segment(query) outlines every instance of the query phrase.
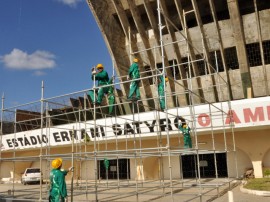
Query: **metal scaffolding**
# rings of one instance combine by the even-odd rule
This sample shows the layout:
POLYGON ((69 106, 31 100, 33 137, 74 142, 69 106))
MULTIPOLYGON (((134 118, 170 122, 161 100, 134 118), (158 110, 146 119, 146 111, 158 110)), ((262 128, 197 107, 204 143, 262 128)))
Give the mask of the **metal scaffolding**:
MULTIPOLYGON (((219 82, 207 88, 228 89, 228 84, 218 73, 213 71, 210 63, 204 55, 196 59, 191 58, 189 47, 193 45, 189 43, 188 36, 179 31, 183 39, 165 45, 162 39, 162 18, 173 25, 160 8, 160 1, 157 0, 160 44, 150 49, 130 53, 131 59, 135 55, 142 55, 149 51, 161 51, 162 68, 154 67, 150 70, 142 72, 139 81, 150 80, 154 81, 152 87, 157 92, 157 78, 162 75, 165 87, 165 75, 180 89, 173 92, 164 90, 165 110, 160 110, 158 93, 152 97, 135 101, 130 101, 116 93, 115 98, 120 101, 114 104, 114 115, 108 115, 108 106, 106 100, 99 106, 88 97, 89 90, 95 91, 99 89, 94 83, 93 88, 50 98, 44 98, 44 85, 42 81, 41 100, 9 108, 4 108, 4 95, 2 99, 1 122, 1 144, 7 135, 14 136, 8 140, 9 148, 0 151, 1 164, 11 165, 14 176, 10 188, 11 192, 1 192, 2 197, 30 201, 47 201, 49 186, 49 176, 51 161, 58 156, 64 160, 64 167, 71 166, 75 167, 68 180, 68 189, 70 201, 147 201, 151 200, 186 201, 207 201, 219 196, 222 191, 230 189, 235 185, 235 179, 239 177, 237 172, 236 145, 234 137, 234 128, 231 111, 230 96, 224 98, 225 102, 213 103, 200 95, 200 86, 196 87, 195 83, 200 81, 200 77, 193 76, 194 66, 197 62, 203 61, 208 75, 217 77, 219 82), (175 73, 171 76, 166 73, 171 66, 165 66, 163 48, 168 46, 181 41, 187 44, 187 61, 177 64, 173 64, 173 67, 186 68, 186 78, 181 80, 175 79, 175 73), (40 182, 39 188, 29 190, 18 185, 15 174, 22 168, 28 166, 39 166, 44 173, 43 178, 45 183, 40 182), (193 144, 192 148, 187 149, 182 146, 182 135, 177 127, 183 112, 183 116, 190 126, 193 144), (220 177, 218 172, 217 157, 218 153, 225 153, 227 158, 233 158, 233 161, 227 161, 227 173, 230 167, 234 167, 236 171, 235 177, 220 177), (203 167, 201 158, 202 154, 212 154, 214 159, 214 169, 215 177, 206 179, 201 176, 203 167), (188 156, 193 157, 192 169, 196 175, 191 178, 185 178, 183 174, 184 158, 188 156), (110 179, 108 169, 105 169, 105 178, 102 177, 103 164, 105 160, 116 163, 110 168, 116 176, 110 179), (188 100, 188 106, 182 106, 178 103, 180 97, 188 100), (172 109, 168 107, 168 98, 176 103, 177 107, 172 109), (209 124, 202 129, 198 124, 199 119, 209 124), (203 136, 208 138, 211 145, 206 145, 203 136), (152 101, 153 106, 144 106, 147 101, 152 101), (14 132, 4 132, 4 127, 10 128, 14 132), (33 138, 29 139, 25 134, 31 134, 33 138), (203 118, 199 107, 203 107, 203 118), (196 100, 203 100, 203 105, 196 100), (229 120, 229 124, 225 124, 225 120, 229 120), (125 108, 132 108, 130 112, 125 108), (219 146, 215 145, 218 139, 219 146), (222 139, 223 146, 219 145, 222 139), (120 169, 125 170, 124 175, 120 169), (179 165, 175 164, 179 161, 179 165)), ((101 87, 118 86, 131 82, 124 81, 118 76, 119 81, 101 87)), ((120 89, 114 88, 115 92, 120 89)), ((202 43, 206 40, 202 38, 202 43)))

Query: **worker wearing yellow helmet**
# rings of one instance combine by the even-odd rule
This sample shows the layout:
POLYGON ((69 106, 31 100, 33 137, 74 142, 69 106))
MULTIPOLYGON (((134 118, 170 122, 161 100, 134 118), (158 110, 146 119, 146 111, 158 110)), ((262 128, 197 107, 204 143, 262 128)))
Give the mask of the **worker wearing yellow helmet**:
POLYGON ((181 121, 181 125, 180 123, 178 127, 179 129, 182 133, 184 137, 184 148, 192 148, 192 140, 190 134, 190 130, 191 130, 189 126, 187 124, 185 119, 181 116, 179 118, 181 121))
POLYGON ((89 95, 93 103, 97 104, 95 105, 100 105, 102 102, 102 98, 103 100, 104 93, 107 93, 109 89, 108 87, 102 87, 100 86, 107 85, 108 85, 109 81, 109 77, 107 72, 104 70, 104 66, 102 64, 98 64, 96 67, 96 69, 94 68, 92 68, 92 80, 98 81, 98 82, 97 86, 99 87, 98 90, 97 96, 95 96, 94 90, 90 90, 89 93, 89 95))
POLYGON ((104 69, 104 66, 101 64, 97 64, 96 68, 99 70, 102 69, 104 69))
MULTIPOLYGON (((139 67, 138 64, 138 58, 134 58, 133 61, 132 65, 129 67, 128 76, 127 78, 132 80, 133 79, 139 79, 140 77, 139 67)), ((130 86, 129 94, 127 98, 129 99, 127 100, 131 100, 134 93, 136 94, 136 95, 135 99, 139 100, 140 98, 139 83, 141 82, 138 80, 134 81, 131 81, 130 86)))
POLYGON ((53 160, 51 164, 53 169, 51 170, 50 175, 50 192, 49 201, 52 202, 66 201, 67 199, 67 190, 66 186, 65 177, 69 171, 73 171, 73 167, 70 167, 69 170, 63 170, 61 169, 62 165, 62 160, 61 158, 57 158, 53 160))

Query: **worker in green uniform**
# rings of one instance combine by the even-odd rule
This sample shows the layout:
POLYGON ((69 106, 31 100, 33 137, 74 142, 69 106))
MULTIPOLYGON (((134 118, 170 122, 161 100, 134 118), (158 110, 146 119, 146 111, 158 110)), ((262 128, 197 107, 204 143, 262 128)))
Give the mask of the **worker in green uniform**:
POLYGON ((165 76, 165 81, 164 83, 164 79, 163 75, 160 75, 158 79, 158 92, 160 104, 160 109, 163 111, 165 108, 165 96, 164 91, 166 86, 165 82, 168 82, 168 77, 165 76))
POLYGON ((50 187, 51 185, 50 192, 49 201, 52 202, 62 202, 67 201, 67 190, 66 186, 65 177, 66 176, 68 172, 73 170, 73 167, 70 167, 68 171, 66 170, 61 170, 62 164, 62 159, 60 158, 58 158, 52 161, 52 168, 53 168, 50 173, 50 187))
MULTIPOLYGON (((128 75, 128 77, 126 78, 131 80, 140 78, 140 75, 138 63, 138 59, 136 58, 135 57, 132 64, 129 68, 128 75)), ((138 80, 134 81, 131 81, 130 85, 130 89, 128 97, 128 100, 131 100, 134 93, 136 93, 136 99, 139 100, 140 98, 140 94, 139 85, 140 81, 138 80)))
POLYGON ((192 142, 190 134, 190 128, 187 124, 184 118, 182 117, 178 118, 180 119, 182 123, 178 125, 180 126, 178 127, 179 129, 182 133, 184 137, 184 148, 192 148, 192 142))
POLYGON ((109 81, 108 73, 104 70, 104 66, 102 64, 98 64, 96 68, 97 70, 96 72, 95 68, 92 68, 92 80, 94 80, 98 81, 98 85, 96 86, 100 87, 98 89, 97 97, 95 97, 95 93, 94 90, 90 90, 89 93, 89 95, 92 101, 93 102, 97 105, 100 105, 102 102, 102 98, 103 100, 104 93, 108 93, 109 87, 102 87, 103 85, 107 85, 109 81))
MULTIPOLYGON (((112 85, 108 87, 108 93, 107 93, 109 104, 109 115, 112 115, 114 110, 115 97, 114 94, 114 86, 112 85)), ((108 84, 113 84, 114 82, 114 77, 113 77, 109 80, 108 84)))

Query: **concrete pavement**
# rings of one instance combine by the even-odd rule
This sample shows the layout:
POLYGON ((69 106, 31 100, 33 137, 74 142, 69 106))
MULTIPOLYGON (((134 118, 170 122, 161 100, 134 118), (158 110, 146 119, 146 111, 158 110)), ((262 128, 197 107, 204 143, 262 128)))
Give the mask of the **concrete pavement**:
MULTIPOLYGON (((130 181, 129 184, 120 184, 121 186, 117 189, 117 182, 110 181, 109 187, 105 182, 99 183, 98 192, 98 202, 105 201, 129 202, 134 201, 139 202, 143 201, 168 202, 172 201, 176 202, 188 201, 197 202, 229 202, 229 197, 228 190, 232 188, 233 199, 230 202, 270 202, 270 196, 267 197, 244 193, 240 189, 241 185, 239 185, 239 181, 230 181, 230 185, 224 181, 216 180, 206 180, 199 187, 192 181, 186 181, 183 186, 175 181, 173 192, 173 200, 172 200, 171 191, 168 183, 165 189, 162 189, 158 184, 154 184, 155 182, 140 184, 138 186, 139 193, 137 196, 134 181, 130 181), (216 198, 219 192, 220 197, 216 198), (216 184, 219 186, 215 188, 216 184)), ((39 201, 40 185, 27 185, 25 186, 19 183, 14 184, 0 184, 0 202, 31 202, 35 202, 39 201), (12 197, 12 192, 8 192, 14 189, 15 190, 14 194, 15 198, 12 197)), ((80 186, 78 187, 74 186, 73 199, 74 202, 91 201, 96 201, 96 197, 94 184, 89 183, 88 185, 80 186)), ((46 184, 43 184, 42 189, 42 201, 47 201, 48 192, 48 188, 46 184)), ((70 184, 68 182, 69 201, 71 201, 70 184)))
MULTIPOLYGON (((270 202, 270 196, 262 196, 253 194, 245 193, 241 191, 241 186, 243 185, 238 185, 238 186, 231 190, 233 195, 233 201, 230 201, 231 202, 270 202)), ((229 195, 228 192, 227 193, 218 198, 212 201, 217 202, 229 202, 229 195)))

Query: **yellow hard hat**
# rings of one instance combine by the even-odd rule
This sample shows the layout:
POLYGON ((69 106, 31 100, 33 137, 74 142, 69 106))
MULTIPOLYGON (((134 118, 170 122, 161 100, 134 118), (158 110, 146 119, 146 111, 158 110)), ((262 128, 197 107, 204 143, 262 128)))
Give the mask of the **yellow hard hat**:
POLYGON ((58 158, 52 161, 52 168, 56 169, 60 167, 62 164, 62 159, 60 158, 58 158))
POLYGON ((96 68, 99 69, 103 69, 104 68, 102 64, 98 64, 96 68))
POLYGON ((184 123, 183 128, 186 128, 188 126, 185 124, 184 123))
POLYGON ((137 63, 139 61, 138 58, 134 58, 133 61, 133 62, 137 63))
POLYGON ((166 83, 167 81, 168 83, 168 79, 169 80, 167 76, 165 78, 166 83))

